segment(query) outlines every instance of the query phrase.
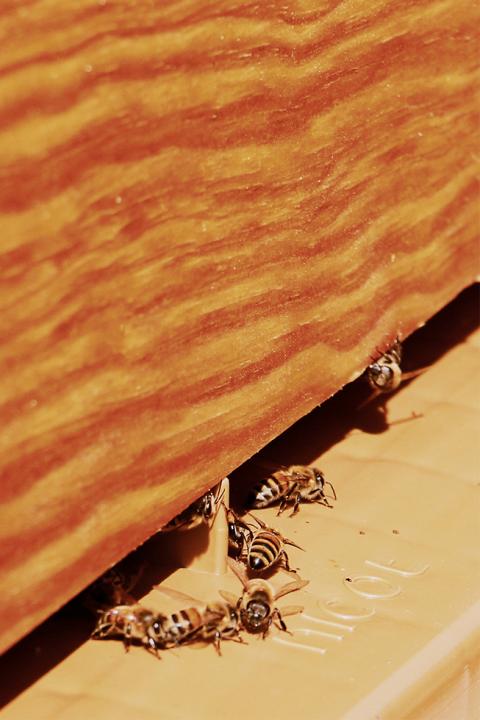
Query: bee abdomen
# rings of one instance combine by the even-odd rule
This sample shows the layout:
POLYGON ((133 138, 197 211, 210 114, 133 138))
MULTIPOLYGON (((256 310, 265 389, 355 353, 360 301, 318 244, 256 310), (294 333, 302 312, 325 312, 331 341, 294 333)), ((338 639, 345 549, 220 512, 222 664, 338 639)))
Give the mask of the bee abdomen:
POLYGON ((251 569, 258 572, 265 570, 272 566, 279 558, 282 547, 280 540, 273 534, 261 532, 255 537, 250 546, 248 556, 248 564, 251 569))
POLYGON ((262 508, 271 505, 284 495, 285 495, 289 488, 289 481, 283 477, 278 477, 271 476, 257 485, 253 490, 250 497, 250 506, 256 508, 262 508))
POLYGON ((174 643, 178 643, 190 635, 201 626, 201 614, 194 608, 189 608, 172 614, 170 618, 170 623, 166 629, 170 638, 174 643))

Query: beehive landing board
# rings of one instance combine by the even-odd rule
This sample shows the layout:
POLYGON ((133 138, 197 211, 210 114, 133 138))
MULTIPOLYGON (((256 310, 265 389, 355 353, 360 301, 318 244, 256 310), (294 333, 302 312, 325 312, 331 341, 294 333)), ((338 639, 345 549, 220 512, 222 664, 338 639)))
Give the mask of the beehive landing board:
MULTIPOLYGON (((304 603, 304 614, 287 619, 294 636, 274 632, 266 641, 250 638, 247 646, 225 643, 221 659, 211 647, 186 648, 164 653, 160 662, 138 647, 126 655, 120 643, 88 641, 75 648, 84 627, 73 614, 49 623, 7 654, 1 669, 2 685, 12 696, 24 681, 32 683, 3 710, 0 720, 79 720, 90 716, 104 720, 139 720, 229 717, 233 720, 272 717, 285 720, 301 716, 304 720, 437 719, 475 720, 480 701, 479 612, 471 609, 480 600, 479 515, 480 485, 478 451, 480 363, 480 331, 475 332, 453 347, 426 372, 402 388, 386 405, 391 426, 383 433, 371 434, 356 429, 323 453, 317 462, 335 486, 339 498, 333 510, 303 505, 297 518, 276 518, 273 510, 257 512, 307 550, 303 552, 290 548, 290 558, 311 584, 295 597, 284 598, 279 604, 304 603), (401 423, 414 412, 424 415, 401 423), (41 667, 46 673, 34 680, 41 667)), ((304 421, 295 446, 295 428, 283 438, 284 446, 276 448, 283 461, 292 461, 322 443, 322 432, 352 424, 349 417, 328 416, 323 408, 304 421)), ((164 583, 202 599, 214 598, 218 587, 238 591, 237 579, 178 570, 164 583)), ((152 589, 144 603, 167 608, 165 597, 152 589)), ((281 574, 273 580, 278 586, 287 577, 281 574)))
POLYGON ((475 95, 478 6, 469 0, 288 1, 132 0, 33 0, 0 3, 0 120, 1 322, 0 477, 0 649, 10 644, 146 538, 190 501, 360 372, 376 348, 417 327, 471 282, 476 272, 478 134, 475 95))

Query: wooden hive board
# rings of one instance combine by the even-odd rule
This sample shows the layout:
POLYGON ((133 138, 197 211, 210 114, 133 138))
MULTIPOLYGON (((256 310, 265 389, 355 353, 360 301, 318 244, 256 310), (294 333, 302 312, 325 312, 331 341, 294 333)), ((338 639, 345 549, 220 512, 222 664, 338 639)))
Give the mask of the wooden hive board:
POLYGON ((4 649, 154 531, 191 500, 361 371, 375 349, 411 332, 473 280, 477 270, 476 164, 477 160, 475 85, 477 8, 470 2, 427 0, 412 5, 399 2, 219 2, 192 0, 159 3, 88 0, 75 7, 57 0, 31 0, 27 3, 3 3, 0 13, 1 167, 0 171, 2 367, 0 493, 1 576, 0 647, 4 649))

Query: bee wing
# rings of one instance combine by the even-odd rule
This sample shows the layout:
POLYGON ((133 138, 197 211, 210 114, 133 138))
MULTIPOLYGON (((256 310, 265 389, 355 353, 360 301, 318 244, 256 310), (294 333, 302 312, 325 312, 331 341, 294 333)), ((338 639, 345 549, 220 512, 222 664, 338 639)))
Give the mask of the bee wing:
POLYGON ((225 609, 220 607, 216 609, 214 606, 210 605, 204 611, 202 620, 204 624, 208 624, 221 619, 225 616, 225 609))
POLYGON ((280 609, 280 610, 282 617, 301 613, 303 612, 304 608, 303 606, 287 606, 285 607, 280 609))
POLYGON ((275 595, 275 600, 289 593, 294 591, 299 590, 305 587, 309 584, 310 581, 299 578, 292 582, 288 583, 278 590, 275 595))
POLYGON ((236 561, 231 557, 227 557, 227 562, 230 568, 240 581, 243 587, 246 588, 248 583, 248 577, 246 573, 245 567, 240 563, 236 561))
POLYGON ((158 591, 165 594, 173 599, 188 603, 195 606, 205 606, 205 603, 200 600, 182 592, 175 590, 164 585, 155 585, 154 588, 158 591))
POLYGON ((230 605, 234 607, 235 607, 238 601, 238 597, 234 595, 234 594, 227 591, 221 590, 219 590, 219 593, 222 598, 230 605))

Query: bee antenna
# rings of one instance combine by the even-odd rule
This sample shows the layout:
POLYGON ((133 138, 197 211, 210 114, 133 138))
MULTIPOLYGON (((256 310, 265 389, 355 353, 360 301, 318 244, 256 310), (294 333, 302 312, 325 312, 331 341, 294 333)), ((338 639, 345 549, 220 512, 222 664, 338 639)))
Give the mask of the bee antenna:
POLYGON ((324 485, 329 485, 331 487, 333 494, 335 500, 337 500, 336 492, 332 483, 328 481, 325 481, 324 485))
POLYGON ((257 526, 262 528, 266 528, 267 526, 264 522, 252 514, 253 513, 248 512, 247 514, 251 517, 252 517, 255 522, 256 522, 257 526))

